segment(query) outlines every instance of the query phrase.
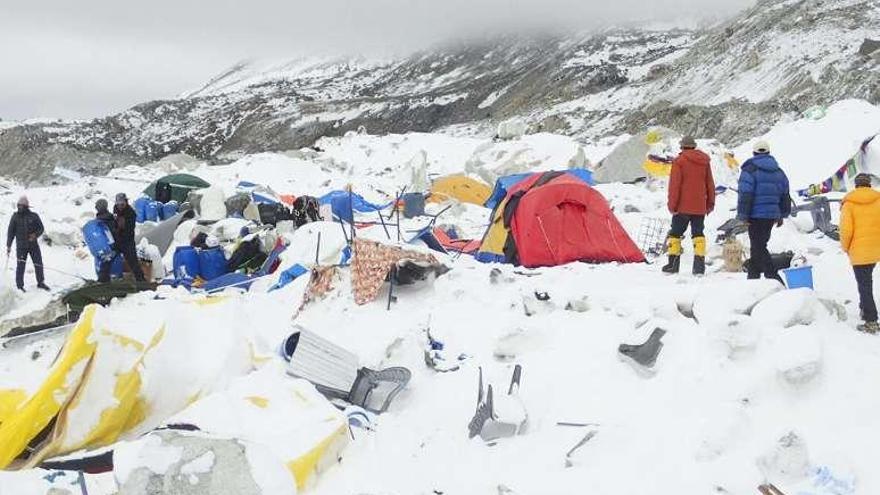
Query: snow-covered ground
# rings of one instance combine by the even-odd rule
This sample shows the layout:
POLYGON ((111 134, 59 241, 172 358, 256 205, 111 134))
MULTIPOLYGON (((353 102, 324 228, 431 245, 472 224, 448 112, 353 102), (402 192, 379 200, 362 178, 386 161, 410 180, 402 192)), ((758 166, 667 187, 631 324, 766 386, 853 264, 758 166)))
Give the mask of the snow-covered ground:
MULTIPOLYGON (((535 270, 481 264, 465 256, 447 259, 453 269, 430 284, 397 290, 397 301, 387 311, 385 298, 363 306, 355 305, 345 269, 330 295, 299 310, 303 283, 265 294, 260 288, 230 297, 236 311, 230 321, 206 320, 219 335, 248 338, 254 354, 282 364, 276 349, 296 323, 354 352, 369 367, 405 366, 414 372, 409 386, 369 430, 356 428, 339 461, 318 477, 309 494, 643 494, 647 493, 746 494, 770 480, 787 494, 831 495, 880 493, 880 475, 874 464, 880 396, 871 392, 871 377, 880 376, 880 340, 853 331, 858 320, 857 293, 847 259, 833 240, 813 232, 801 217, 774 231, 771 251, 791 250, 813 267, 816 290, 785 291, 772 281, 746 282, 744 275, 721 273, 721 246, 711 244, 707 277, 690 276, 690 255, 686 253, 681 276, 662 276, 658 265, 578 264, 535 270), (478 369, 503 395, 515 364, 524 367, 519 396, 529 417, 524 434, 489 444, 468 437, 468 424, 476 407, 478 369), (618 356, 618 345, 643 343, 656 327, 666 331, 657 364, 651 374, 618 356), (443 356, 459 365, 457 371, 439 372, 424 365, 427 334, 444 345, 443 356), (566 456, 592 430, 593 438, 566 456)), ((250 155, 226 166, 193 165, 193 173, 231 193, 239 179, 268 184, 279 193, 319 195, 350 184, 369 201, 388 201, 424 167, 429 177, 461 172, 486 177, 512 172, 566 168, 574 160, 600 161, 611 148, 582 146, 568 138, 543 134, 506 142, 428 134, 378 136, 352 135, 320 141, 316 150, 250 155)), ((152 167, 116 170, 112 176, 26 191, 51 234, 65 241, 44 249, 49 284, 59 292, 94 276, 91 257, 76 257, 77 230, 91 214, 94 200, 124 191, 133 197, 164 170, 152 167)), ((820 120, 781 124, 767 136, 795 184, 824 181, 855 151, 859 141, 880 129, 878 108, 860 102, 843 102, 820 120)), ((645 219, 667 219, 663 183, 598 185, 633 239, 645 219)), ((34 346, 0 361, 0 389, 14 385, 33 391, 47 358, 28 359, 34 346)), ((117 327, 141 314, 151 319, 174 319, 179 303, 154 301, 151 294, 131 297, 107 310, 117 327)), ((0 495, 48 492, 47 472, 0 472, 0 495)), ((489 219, 489 210, 471 205, 450 210, 438 219, 478 238, 489 219)), ((271 443, 272 424, 235 424, 229 410, 214 408, 217 424, 233 423, 244 440, 271 443)), ((32 290, 18 295, 2 321, 45 307, 51 295, 32 290)), ((720 195, 715 212, 707 218, 707 237, 714 242, 718 227, 732 216, 737 199, 732 191, 720 195)), ((284 376, 279 367, 264 363, 257 382, 265 387, 284 376)), ((114 482, 106 476, 90 480, 90 494, 114 493, 114 482)), ((194 477, 210 470, 213 460, 199 457, 187 472, 194 477)), ((277 481, 277 470, 253 468, 265 487, 277 481)), ((21 190, 3 195, 3 226, 21 190)), ((13 285, 10 266, 1 279, 4 289, 13 285)), ((167 289, 162 295, 172 300, 189 297, 167 289)), ((183 321, 198 326, 199 316, 188 313, 183 321)), ((269 459, 281 446, 266 445, 269 459)))

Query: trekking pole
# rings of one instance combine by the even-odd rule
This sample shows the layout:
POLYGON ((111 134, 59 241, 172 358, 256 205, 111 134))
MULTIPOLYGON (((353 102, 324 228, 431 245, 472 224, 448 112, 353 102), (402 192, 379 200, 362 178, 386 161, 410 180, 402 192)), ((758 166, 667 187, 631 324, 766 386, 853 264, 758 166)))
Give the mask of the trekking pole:
POLYGON ((380 211, 376 210, 378 211, 376 211, 382 225, 387 238, 390 240, 390 235, 387 229, 387 227, 383 217, 380 211))
POLYGON ((318 232, 317 243, 315 258, 315 267, 319 266, 319 256, 321 244, 321 232, 318 232))

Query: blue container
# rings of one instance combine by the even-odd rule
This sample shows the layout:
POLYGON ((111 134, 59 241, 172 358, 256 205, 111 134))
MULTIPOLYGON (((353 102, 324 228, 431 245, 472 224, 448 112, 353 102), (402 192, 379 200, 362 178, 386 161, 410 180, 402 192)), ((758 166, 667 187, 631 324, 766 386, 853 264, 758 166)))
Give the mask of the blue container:
POLYGON ((177 201, 172 200, 164 204, 162 208, 162 214, 161 216, 163 220, 169 219, 178 213, 179 209, 179 205, 177 201))
POLYGON ((114 241, 109 229, 105 223, 96 219, 93 219, 86 223, 82 230, 83 235, 86 243, 92 256, 98 259, 108 256, 112 253, 112 245, 114 241))
POLYGON ((783 272, 789 289, 804 288, 813 289, 813 280, 812 267, 807 265, 799 267, 786 269, 783 272))
POLYGON ((425 211, 425 196, 421 193, 407 193, 403 195, 404 211, 404 218, 413 218, 419 216, 424 215, 425 211))
POLYGON ((157 222, 160 218, 160 212, 162 208, 162 204, 156 201, 151 201, 147 203, 145 211, 145 221, 157 222))
POLYGON ((173 271, 175 279, 182 280, 193 279, 201 275, 200 257, 198 251, 193 246, 180 246, 176 248, 173 258, 173 271))
MULTIPOLYGON (((123 256, 118 255, 111 261, 110 275, 111 279, 120 279, 123 277, 124 267, 124 261, 123 256)), ((94 262, 96 275, 99 276, 100 274, 100 262, 96 258, 94 262)))
POLYGON ((201 277, 207 281, 215 279, 227 273, 227 261, 223 250, 220 246, 214 248, 204 249, 200 250, 198 254, 199 260, 201 277))
POLYGON ((151 200, 150 198, 143 196, 135 200, 133 206, 134 211, 135 209, 137 223, 143 223, 146 219, 146 213, 147 207, 151 200))

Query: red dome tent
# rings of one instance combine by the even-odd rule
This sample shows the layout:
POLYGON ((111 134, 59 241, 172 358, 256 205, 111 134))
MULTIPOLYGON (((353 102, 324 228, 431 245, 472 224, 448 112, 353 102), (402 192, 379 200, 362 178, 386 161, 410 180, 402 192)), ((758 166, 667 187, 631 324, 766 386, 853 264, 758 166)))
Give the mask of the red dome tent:
POLYGON ((645 262, 644 256, 623 228, 613 213, 604 197, 595 189, 570 174, 557 172, 550 172, 542 174, 536 174, 519 183, 509 191, 504 211, 504 224, 509 227, 510 233, 504 247, 506 261, 520 264, 527 267, 554 266, 576 261, 597 262, 645 262))

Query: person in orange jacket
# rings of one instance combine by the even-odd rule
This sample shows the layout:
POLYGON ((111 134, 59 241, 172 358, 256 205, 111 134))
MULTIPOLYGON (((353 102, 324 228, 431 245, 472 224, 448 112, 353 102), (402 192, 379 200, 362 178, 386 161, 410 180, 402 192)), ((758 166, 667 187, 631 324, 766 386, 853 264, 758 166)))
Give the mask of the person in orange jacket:
POLYGON ((668 210, 673 214, 670 231, 667 238, 668 254, 668 263, 661 269, 665 273, 678 273, 682 251, 681 239, 689 225, 694 245, 694 255, 693 273, 698 276, 705 273, 706 240, 704 234, 704 224, 705 216, 713 211, 715 204, 715 186, 708 155, 698 149, 694 137, 686 136, 680 141, 681 153, 673 162, 668 192, 668 210))
POLYGON ((879 331, 877 306, 873 296, 873 272, 876 265, 880 260, 880 193, 872 188, 872 175, 862 173, 856 176, 855 181, 856 189, 845 196, 841 210, 840 241, 843 249, 849 257, 853 268, 859 291, 861 315, 864 323, 858 326, 859 331, 875 334, 879 331))

